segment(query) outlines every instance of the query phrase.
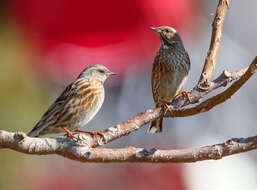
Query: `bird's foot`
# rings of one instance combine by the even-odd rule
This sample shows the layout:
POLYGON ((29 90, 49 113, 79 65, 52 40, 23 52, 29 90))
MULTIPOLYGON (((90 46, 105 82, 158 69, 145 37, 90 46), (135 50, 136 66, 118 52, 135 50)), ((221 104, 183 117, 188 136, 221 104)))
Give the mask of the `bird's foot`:
POLYGON ((186 96, 189 102, 191 102, 189 95, 191 93, 188 91, 181 91, 183 92, 179 92, 177 95, 176 94, 174 98, 178 97, 178 96, 182 95, 186 96))
POLYGON ((61 128, 65 131, 67 137, 71 137, 71 138, 76 139, 77 142, 79 139, 78 137, 73 134, 75 133, 73 133, 66 128, 64 127, 61 128))
POLYGON ((91 131, 77 130, 75 130, 75 132, 88 134, 92 136, 94 139, 96 136, 100 136, 104 138, 104 133, 100 131, 95 131, 97 132, 91 131))

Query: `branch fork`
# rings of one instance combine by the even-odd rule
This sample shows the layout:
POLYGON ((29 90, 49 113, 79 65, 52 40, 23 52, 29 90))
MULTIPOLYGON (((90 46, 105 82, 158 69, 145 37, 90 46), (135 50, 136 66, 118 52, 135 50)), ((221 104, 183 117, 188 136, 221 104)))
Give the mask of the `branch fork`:
POLYGON ((166 112, 161 108, 149 109, 126 121, 102 131, 103 136, 96 135, 93 137, 80 133, 75 134, 79 139, 77 142, 70 138, 59 137, 53 138, 35 138, 29 137, 23 133, 19 132, 14 133, 5 131, 0 131, 0 149, 8 148, 17 151, 28 154, 46 155, 47 154, 57 154, 67 158, 83 162, 157 162, 161 163, 194 162, 204 160, 212 160, 220 159, 225 156, 257 149, 257 136, 245 138, 234 138, 229 140, 224 143, 197 148, 174 150, 160 150, 153 148, 140 148, 130 147, 118 149, 102 149, 95 148, 127 135, 148 123, 161 117, 184 117, 206 112, 227 100, 243 86, 252 76, 257 70, 257 57, 251 62, 250 66, 234 72, 230 72, 225 70, 215 79, 211 81, 212 76, 216 65, 216 58, 218 54, 220 45, 222 29, 224 22, 225 16, 229 7, 229 0, 219 0, 214 20, 212 26, 212 31, 211 42, 202 72, 198 82, 194 88, 188 93, 190 102, 187 97, 183 95, 175 97, 170 105, 173 112, 166 112), (201 101, 204 96, 220 87, 226 87, 228 84, 232 84, 222 92, 208 99, 201 101), (197 104, 189 108, 183 108, 190 104, 197 104))

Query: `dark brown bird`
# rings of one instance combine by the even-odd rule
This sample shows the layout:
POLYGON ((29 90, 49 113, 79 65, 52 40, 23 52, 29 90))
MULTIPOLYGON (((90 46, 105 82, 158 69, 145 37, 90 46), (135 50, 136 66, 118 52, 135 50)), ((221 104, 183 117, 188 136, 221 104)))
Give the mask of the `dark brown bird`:
MULTIPOLYGON (((172 99, 178 94, 185 84, 187 80, 190 67, 190 60, 188 54, 185 49, 182 41, 178 32, 174 28, 166 26, 162 26, 160 27, 151 27, 151 29, 155 31, 159 37, 161 41, 161 47, 158 52, 154 60, 152 71, 152 90, 153 98, 155 103, 155 107, 167 106, 167 104, 171 103, 172 99)), ((154 121, 152 121, 148 130, 148 133, 157 133, 162 132, 162 125, 163 117, 154 121)))

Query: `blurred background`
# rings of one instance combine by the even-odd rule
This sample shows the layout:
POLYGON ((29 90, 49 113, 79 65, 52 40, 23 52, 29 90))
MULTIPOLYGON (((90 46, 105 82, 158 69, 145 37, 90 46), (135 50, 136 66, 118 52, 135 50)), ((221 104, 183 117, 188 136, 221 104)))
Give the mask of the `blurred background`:
MULTIPOLYGON (((149 29, 150 26, 170 25, 178 30, 181 34, 185 47, 190 55, 192 67, 186 89, 191 89, 198 80, 210 42, 211 26, 218 1, 208 0, 181 1, 171 0, 115 0, 111 1, 67 0, 1 0, 0 6, 0 130, 29 132, 45 111, 66 86, 87 66, 93 64, 102 64, 120 75, 110 78, 106 83, 106 98, 103 107, 94 119, 85 128, 89 130, 102 130, 110 126, 121 122, 153 106, 150 83, 151 69, 154 57, 160 45, 160 41, 154 32, 149 29)), ((203 190, 222 189, 257 189, 257 151, 231 156, 218 161, 207 161, 189 164, 91 164, 75 162, 55 155, 43 156, 31 156, 8 150, 0 150, 0 189, 19 190, 70 189, 149 189, 203 190)), ((196 147, 223 142, 233 137, 245 137, 257 134, 256 121, 257 101, 256 97, 257 93, 256 76, 253 76, 230 100, 206 113, 184 118, 164 119, 164 133, 148 136, 146 126, 126 137, 117 140, 104 147, 123 147, 127 146, 146 147, 154 147, 162 149, 174 149, 196 147)), ((257 23, 256 0, 246 1, 232 1, 225 21, 219 57, 214 77, 219 75, 225 69, 232 71, 248 66, 257 54, 257 23)))

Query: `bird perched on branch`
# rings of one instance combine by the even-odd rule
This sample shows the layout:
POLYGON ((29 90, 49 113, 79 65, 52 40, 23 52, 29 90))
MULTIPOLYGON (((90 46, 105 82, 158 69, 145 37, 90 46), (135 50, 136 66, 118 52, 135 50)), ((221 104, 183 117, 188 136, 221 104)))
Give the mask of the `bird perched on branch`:
POLYGON ((66 132, 67 136, 76 138, 71 131, 88 133, 92 135, 98 134, 99 132, 82 131, 77 129, 85 125, 94 117, 101 107, 104 101, 105 94, 103 85, 106 79, 111 75, 115 74, 102 65, 91 65, 82 71, 76 80, 66 87, 66 88, 53 104, 50 107, 45 113, 40 120, 28 135, 32 137, 37 137, 41 135, 55 133, 66 132))
MULTIPOLYGON (((152 31, 153 29, 159 37, 161 41, 161 47, 158 52, 154 60, 152 71, 152 90, 153 98, 155 103, 155 107, 161 107, 163 106, 169 109, 168 105, 176 95, 180 94, 184 94, 188 96, 187 92, 183 92, 179 93, 182 88, 185 84, 187 80, 190 67, 190 60, 188 54, 185 49, 182 41, 178 32, 174 28, 166 26, 159 27, 151 27, 152 31)), ((159 118, 158 120, 152 121, 148 130, 148 133, 157 133, 162 132, 162 124, 163 118, 159 118)))

